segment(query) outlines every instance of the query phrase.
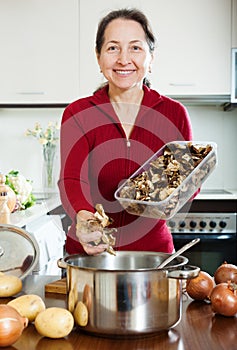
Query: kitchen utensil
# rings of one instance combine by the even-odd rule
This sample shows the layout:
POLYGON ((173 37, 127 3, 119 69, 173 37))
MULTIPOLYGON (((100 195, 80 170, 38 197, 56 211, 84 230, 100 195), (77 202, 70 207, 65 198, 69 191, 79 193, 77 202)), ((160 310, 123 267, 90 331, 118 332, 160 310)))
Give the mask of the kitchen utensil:
POLYGON ((9 274, 14 275, 22 279, 29 274, 31 274, 39 260, 39 248, 37 243, 33 236, 25 230, 16 226, 6 224, 6 225, 0 224, 0 271, 9 274))
POLYGON ((28 255, 28 257, 27 255, 23 262, 20 266, 16 266, 8 268, 2 270, 0 271, 4 273, 16 270, 20 270, 21 272, 25 272, 31 264, 34 258, 32 255, 28 255))
POLYGON ((186 244, 177 251, 171 255, 166 259, 159 265, 157 267, 158 269, 162 269, 163 268, 166 266, 178 256, 182 254, 182 253, 190 248, 194 245, 197 244, 200 240, 200 238, 195 238, 197 239, 194 239, 188 243, 186 244))
POLYGON ((162 330, 166 330, 174 326, 180 321, 181 315, 182 291, 182 279, 196 277, 201 269, 187 265, 188 259, 182 256, 176 257, 169 266, 164 269, 155 268, 171 254, 152 252, 128 251, 117 251, 115 257, 106 253, 96 256, 90 256, 83 254, 66 256, 58 261, 58 266, 67 270, 67 302, 69 311, 74 312, 78 302, 83 302, 87 307, 89 318, 87 325, 82 327, 78 325, 82 330, 99 335, 125 337, 151 334, 162 330))

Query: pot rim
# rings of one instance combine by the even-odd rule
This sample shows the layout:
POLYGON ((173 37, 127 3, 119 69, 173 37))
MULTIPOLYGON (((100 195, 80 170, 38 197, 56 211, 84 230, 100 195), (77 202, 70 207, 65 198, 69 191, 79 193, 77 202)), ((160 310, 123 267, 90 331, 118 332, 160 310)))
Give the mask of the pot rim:
POLYGON ((62 268, 67 268, 68 266, 77 268, 81 270, 88 271, 99 271, 107 273, 113 272, 122 273, 127 272, 125 273, 130 273, 138 272, 136 273, 147 271, 154 272, 163 271, 168 271, 184 267, 188 262, 188 258, 181 255, 177 257, 169 264, 163 268, 157 268, 157 262, 154 267, 149 267, 129 269, 109 268, 95 267, 74 265, 73 260, 79 259, 102 259, 104 258, 108 260, 116 259, 116 257, 121 256, 132 256, 130 255, 137 256, 143 255, 154 256, 161 255, 164 259, 168 258, 171 254, 162 252, 146 251, 117 251, 116 256, 110 255, 106 252, 96 256, 88 255, 85 253, 83 253, 68 255, 63 258, 58 260, 58 266, 62 268), (172 264, 173 262, 178 260, 179 262, 176 264, 172 264))

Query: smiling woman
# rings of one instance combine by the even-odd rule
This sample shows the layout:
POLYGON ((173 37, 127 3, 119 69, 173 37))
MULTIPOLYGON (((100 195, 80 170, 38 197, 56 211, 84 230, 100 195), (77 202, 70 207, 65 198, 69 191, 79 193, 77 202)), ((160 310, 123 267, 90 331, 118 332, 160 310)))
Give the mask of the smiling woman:
POLYGON ((131 20, 119 19, 115 19, 106 27, 104 42, 102 46, 101 51, 97 53, 98 62, 102 73, 109 82, 109 97, 113 100, 120 96, 120 90, 129 90, 130 94, 128 102, 132 103, 137 101, 137 95, 141 96, 143 79, 151 69, 152 55, 147 44, 145 34, 140 24, 131 20))
POLYGON ((107 81, 105 85, 101 87, 92 95, 73 102, 64 110, 61 126, 61 165, 60 178, 58 183, 62 202, 66 211, 72 219, 72 224, 67 235, 66 249, 69 254, 84 252, 93 255, 103 253, 108 247, 104 244, 92 245, 92 241, 98 240, 102 233, 97 231, 91 232, 86 240, 77 223, 85 217, 85 211, 89 212, 88 218, 94 215, 96 204, 101 203, 106 213, 113 219, 113 227, 117 228, 115 250, 148 250, 171 253, 174 247, 172 237, 165 221, 139 217, 127 213, 114 198, 114 194, 121 181, 127 178, 142 164, 167 142, 179 140, 192 140, 192 133, 190 121, 186 108, 178 102, 161 95, 156 91, 151 89, 147 78, 152 66, 156 40, 146 16, 140 11, 136 9, 120 9, 109 13, 99 22, 96 38, 96 56, 102 73, 107 81))

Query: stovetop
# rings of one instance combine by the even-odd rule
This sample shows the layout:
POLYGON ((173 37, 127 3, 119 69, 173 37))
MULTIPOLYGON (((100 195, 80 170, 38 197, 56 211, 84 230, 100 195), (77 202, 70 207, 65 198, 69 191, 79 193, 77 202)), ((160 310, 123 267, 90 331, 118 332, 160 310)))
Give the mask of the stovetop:
POLYGON ((236 233, 236 213, 214 213, 207 212, 203 213, 177 213, 174 217, 170 219, 167 223, 172 233, 174 232, 182 234, 187 233, 193 233, 206 234, 210 234, 223 233, 221 234, 230 233, 236 233))
POLYGON ((181 211, 174 216, 168 223, 172 232, 188 233, 195 232, 202 234, 229 233, 236 232, 236 198, 237 200, 236 191, 232 192, 224 189, 211 189, 201 188, 201 191, 189 207, 183 207, 181 211), (202 199, 197 201, 196 199, 202 199))

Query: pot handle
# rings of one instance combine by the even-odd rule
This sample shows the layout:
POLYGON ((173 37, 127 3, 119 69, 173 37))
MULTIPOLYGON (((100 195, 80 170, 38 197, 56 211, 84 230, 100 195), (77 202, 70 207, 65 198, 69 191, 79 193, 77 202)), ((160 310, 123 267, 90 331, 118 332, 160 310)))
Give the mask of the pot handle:
POLYGON ((63 260, 65 259, 61 258, 57 260, 57 264, 59 268, 67 269, 67 263, 63 260))
POLYGON ((199 275, 200 269, 199 267, 189 265, 185 265, 182 269, 172 270, 167 270, 167 276, 168 278, 183 279, 189 279, 197 277, 199 275))

